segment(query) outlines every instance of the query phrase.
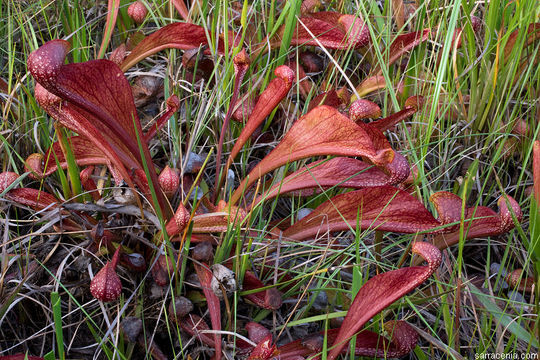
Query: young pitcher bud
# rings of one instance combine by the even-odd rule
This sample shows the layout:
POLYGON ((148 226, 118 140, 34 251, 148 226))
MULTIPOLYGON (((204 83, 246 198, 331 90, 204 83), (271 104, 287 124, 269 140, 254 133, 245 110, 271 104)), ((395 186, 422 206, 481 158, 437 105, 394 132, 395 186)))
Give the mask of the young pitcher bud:
POLYGON ((161 188, 167 197, 170 198, 175 194, 179 187, 180 183, 180 179, 175 169, 172 169, 167 165, 162 171, 159 176, 158 179, 161 188))
POLYGON ((148 11, 144 4, 140 1, 135 1, 135 2, 131 4, 128 8, 127 12, 129 17, 137 24, 139 25, 144 22, 145 19, 147 15, 148 11))
POLYGON ((349 116, 352 121, 357 122, 363 119, 370 118, 377 118, 381 116, 381 110, 379 106, 375 103, 371 101, 364 99, 359 99, 352 103, 349 109, 349 116))
POLYGON ((1 193, 15 181, 18 179, 19 175, 13 172, 4 172, 0 173, 0 193, 1 193))
POLYGON ((184 230, 188 223, 190 218, 190 214, 189 212, 182 203, 180 203, 173 217, 166 225, 166 231, 169 236, 174 236, 179 234, 184 230))
POLYGON ((116 273, 116 268, 119 258, 120 247, 118 247, 115 252, 112 258, 95 276, 92 280, 90 286, 91 295, 98 300, 104 302, 108 302, 116 300, 120 296, 122 289, 122 285, 120 279, 116 273))

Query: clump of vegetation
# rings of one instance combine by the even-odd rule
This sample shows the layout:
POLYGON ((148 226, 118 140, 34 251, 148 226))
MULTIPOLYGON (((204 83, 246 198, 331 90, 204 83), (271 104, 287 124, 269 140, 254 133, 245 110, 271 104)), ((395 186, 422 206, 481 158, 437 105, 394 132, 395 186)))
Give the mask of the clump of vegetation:
MULTIPOLYGON (((0 177, 0 190, 5 231, 2 254, 0 325, 0 354, 16 359, 24 353, 50 358, 81 357, 132 358, 142 349, 154 357, 281 359, 366 357, 373 358, 467 356, 485 352, 534 352, 538 347, 539 320, 522 316, 537 309, 540 251, 537 201, 540 169, 538 73, 540 23, 534 23, 537 10, 530 4, 511 4, 513 15, 489 5, 454 4, 446 9, 398 1, 359 5, 305 1, 207 4, 199 1, 171 1, 168 9, 155 2, 110 0, 105 18, 93 19, 101 5, 64 2, 62 7, 42 10, 40 19, 10 2, 8 24, 28 20, 17 34, 23 40, 38 32, 41 41, 7 43, 23 57, 10 56, 5 84, 3 154, 5 160, 0 177), (45 30, 52 19, 61 19, 62 27, 45 30), (20 333, 15 323, 23 323, 31 333, 20 333), (35 307, 42 316, 28 316, 35 307), (490 207, 497 200, 498 213, 490 207)), ((6 36, 15 30, 7 25, 6 36)))

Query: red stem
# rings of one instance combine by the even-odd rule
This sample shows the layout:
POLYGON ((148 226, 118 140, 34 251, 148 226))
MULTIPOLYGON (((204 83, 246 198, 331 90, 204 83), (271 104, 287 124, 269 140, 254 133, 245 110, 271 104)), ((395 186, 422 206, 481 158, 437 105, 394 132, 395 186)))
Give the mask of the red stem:
POLYGON ((149 128, 149 129, 143 137, 146 144, 150 143, 149 142, 156 134, 167 122, 178 109, 179 107, 179 101, 176 95, 172 95, 167 101, 167 111, 158 119, 154 125, 149 128))

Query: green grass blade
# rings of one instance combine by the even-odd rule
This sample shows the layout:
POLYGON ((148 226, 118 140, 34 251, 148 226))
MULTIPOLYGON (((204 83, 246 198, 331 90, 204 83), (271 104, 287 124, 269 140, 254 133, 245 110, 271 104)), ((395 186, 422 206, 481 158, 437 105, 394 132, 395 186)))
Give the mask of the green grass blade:
POLYGON ((538 339, 535 338, 535 334, 528 331, 520 324, 520 319, 513 316, 511 316, 504 311, 494 302, 492 297, 486 294, 472 284, 468 284, 471 294, 475 296, 485 308, 488 313, 500 324, 512 334, 522 341, 536 348, 539 347, 538 339))
POLYGON ((55 292, 51 292, 51 301, 53 313, 54 324, 55 332, 55 336, 58 349, 58 355, 59 359, 64 360, 65 358, 64 342, 63 337, 62 315, 61 306, 61 299, 58 292, 54 291, 55 292))

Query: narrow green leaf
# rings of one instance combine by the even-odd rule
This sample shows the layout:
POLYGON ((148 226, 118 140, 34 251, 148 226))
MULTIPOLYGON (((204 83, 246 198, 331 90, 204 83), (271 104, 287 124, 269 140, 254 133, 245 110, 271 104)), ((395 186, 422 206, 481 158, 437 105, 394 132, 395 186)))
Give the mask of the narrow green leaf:
POLYGON ((101 45, 98 54, 97 58, 101 60, 104 56, 108 46, 115 26, 120 4, 120 0, 109 0, 108 7, 107 19, 103 37, 101 45))
POLYGON ((53 313, 55 333, 56 340, 58 348, 58 355, 59 359, 64 360, 65 358, 65 354, 63 337, 62 326, 61 300, 58 292, 54 291, 51 294, 51 301, 53 313))
POLYGON ((277 64, 278 66, 284 64, 286 57, 296 26, 297 21, 297 17, 300 13, 301 1, 299 0, 292 0, 286 3, 289 5, 288 10, 286 24, 285 29, 281 43, 277 64))
POLYGON ((530 344, 538 349, 539 345, 538 339, 534 338, 534 333, 529 332, 519 324, 519 319, 509 315, 496 304, 491 296, 484 293, 470 282, 468 285, 471 292, 482 304, 489 313, 496 319, 495 322, 499 324, 508 331, 527 344, 530 344))

